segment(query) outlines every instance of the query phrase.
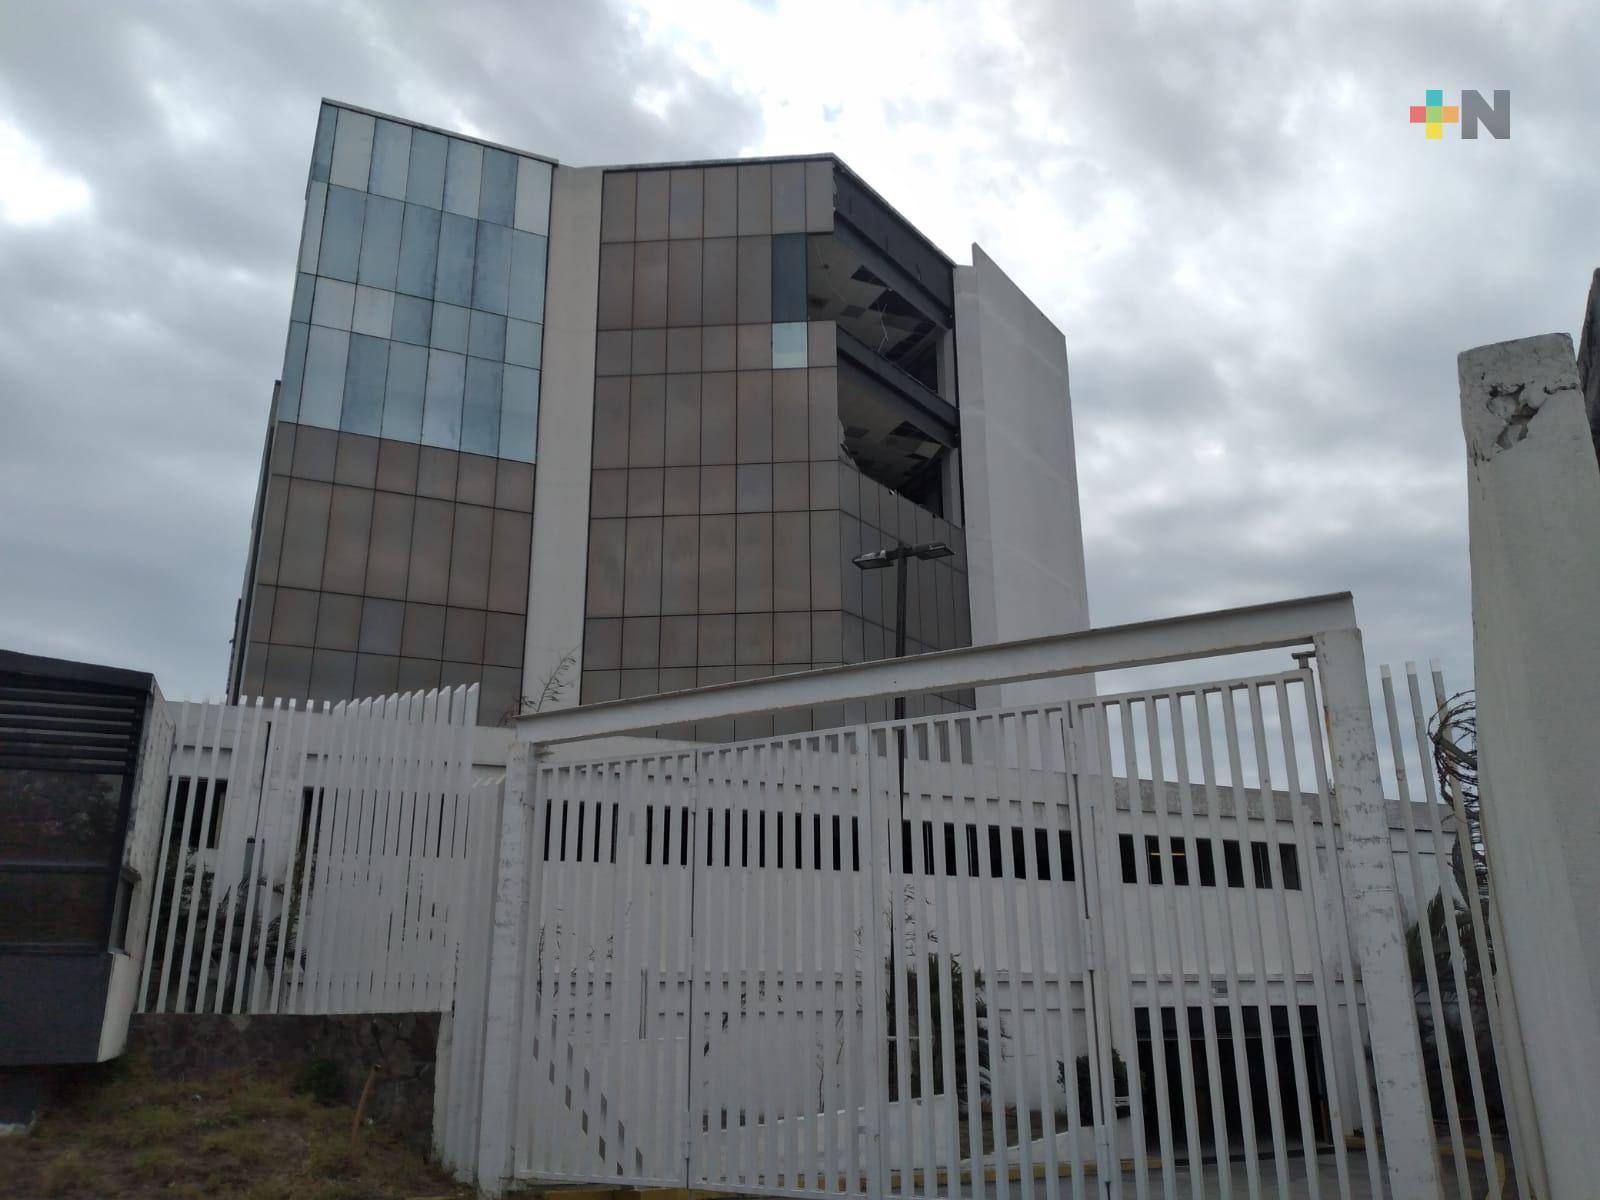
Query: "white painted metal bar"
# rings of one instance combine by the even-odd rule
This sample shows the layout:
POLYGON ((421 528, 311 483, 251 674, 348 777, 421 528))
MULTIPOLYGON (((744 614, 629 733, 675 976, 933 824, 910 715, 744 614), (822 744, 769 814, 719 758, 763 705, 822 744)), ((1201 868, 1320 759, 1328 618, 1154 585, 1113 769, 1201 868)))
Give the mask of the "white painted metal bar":
POLYGON ((1074 762, 1070 709, 1052 711, 1048 738, 1041 734, 1041 769, 1060 778, 1061 794, 1045 796, 1046 861, 1056 863, 1051 877, 1055 940, 1060 956, 1057 966, 1063 1102, 1067 1118, 1068 1163, 1052 1165, 1069 1169, 1073 1200, 1085 1200, 1085 1165, 1083 1153, 1083 1130, 1094 1128, 1093 1101, 1086 1115, 1080 1102, 1077 1069, 1078 1052, 1073 1033, 1073 985, 1076 981, 1085 1006, 1086 1060, 1092 1039, 1091 984, 1088 973, 1090 947, 1082 872, 1077 868, 1076 849, 1070 845, 1083 837, 1070 813, 1078 763, 1074 762), (1060 756, 1052 764, 1047 757, 1052 751, 1060 756))
POLYGON ((345 702, 330 707, 325 703, 323 711, 324 723, 312 785, 312 809, 306 847, 307 859, 301 881, 299 935, 296 947, 296 970, 291 981, 292 995, 289 1005, 291 1012, 306 1012, 315 967, 315 955, 318 945, 318 914, 310 903, 319 870, 325 865, 328 853, 328 814, 331 810, 326 792, 333 738, 331 730, 344 727, 345 702))
POLYGON ((888 810, 880 803, 874 780, 873 731, 857 726, 852 737, 851 774, 864 846, 859 891, 861 898, 862 957, 861 968, 865 1084, 863 1102, 865 1177, 862 1189, 870 1200, 881 1200, 890 1193, 890 1171, 886 1143, 891 1134, 888 1112, 889 1061, 886 1028, 886 979, 882 966, 889 957, 883 944, 887 915, 893 911, 887 830, 888 810))
POLYGON ((973 741, 973 720, 964 716, 950 723, 953 732, 942 767, 952 794, 951 816, 957 831, 959 869, 949 876, 945 900, 947 911, 956 914, 956 935, 961 951, 959 976, 962 994, 964 1067, 967 1140, 965 1156, 974 1196, 984 1194, 983 1175, 987 1159, 984 1148, 982 1108, 984 1093, 980 1072, 980 1037, 977 1008, 983 993, 983 961, 974 931, 973 906, 986 903, 986 891, 966 831, 973 831, 973 842, 984 825, 980 808, 983 791, 976 777, 976 753, 973 741))
POLYGON ((365 701, 347 703, 340 715, 337 746, 330 758, 320 791, 322 795, 322 830, 319 853, 321 862, 312 896, 314 920, 307 988, 308 1012, 319 1013, 330 1012, 331 976, 337 960, 333 945, 337 929, 336 913, 339 907, 338 897, 343 885, 345 849, 342 840, 348 823, 349 804, 345 793, 351 768, 351 749, 356 740, 365 701))
MULTIPOLYGON (((1281 826, 1276 810, 1276 802, 1261 693, 1268 684, 1253 680, 1245 689, 1254 744, 1262 808, 1266 882, 1273 901, 1291 1065, 1294 1077, 1295 1107, 1310 1200, 1320 1200, 1320 1184, 1314 1123, 1311 1111, 1297 968, 1284 875, 1281 826)), ((1286 793, 1290 806, 1296 803, 1297 780, 1286 780, 1286 793)), ((1254 844, 1249 847, 1253 875, 1254 844)), ((1260 971, 1265 992, 1265 969, 1260 971)), ((1276 1043, 1276 1029, 1270 1034, 1276 1043)))
MULTIPOLYGON (((1116 934, 1104 944, 1110 953, 1102 972, 1105 1025, 1098 1047, 1099 1069, 1093 1090, 1098 1097, 1114 1094, 1116 1041, 1119 1029, 1133 1037, 1135 1020, 1132 996, 1133 952, 1117 845, 1116 814, 1110 722, 1106 704, 1094 704, 1079 709, 1087 719, 1088 735, 1096 740, 1101 786, 1098 795, 1089 797, 1089 809, 1093 813, 1098 893, 1094 899, 1116 934)), ((1135 1192, 1143 1200, 1149 1196, 1148 1143, 1137 1053, 1124 1061, 1131 1099, 1130 1109, 1135 1192)), ((1104 1161, 1120 1160, 1121 1151, 1112 1114, 1115 1108, 1099 1098, 1101 1111, 1096 1123, 1108 1130, 1104 1161)), ((1118 1195, 1121 1188, 1121 1170, 1112 1177, 1118 1195)))
MULTIPOLYGON (((1213 868, 1222 898, 1220 902, 1223 960, 1229 1018, 1229 1036, 1236 1084, 1240 1093, 1240 1130, 1244 1147, 1247 1191, 1252 1200, 1261 1195, 1259 1149, 1254 1121, 1254 1100, 1248 1061, 1241 979, 1238 967, 1238 939, 1234 926, 1231 898, 1226 872, 1226 846, 1211 717, 1211 696, 1221 694, 1210 688, 1195 692, 1197 727, 1209 827, 1212 831, 1213 868)), ((1229 776, 1236 823, 1241 806, 1246 803, 1241 780, 1235 775, 1229 776)))
POLYGON ((247 980, 254 1009, 265 969, 266 926, 271 917, 264 910, 271 897, 275 863, 281 849, 278 834, 283 803, 273 803, 272 797, 281 791, 284 776, 288 773, 289 759, 298 712, 294 700, 285 707, 275 698, 268 733, 260 795, 257 806, 254 834, 254 852, 249 858, 248 887, 241 936, 240 965, 234 993, 233 1010, 244 1011, 247 980), (252 942, 255 947, 255 968, 250 970, 252 942))
MULTIPOLYGON (((1151 1064, 1157 1101, 1156 1114, 1163 1194, 1167 1200, 1175 1200, 1174 1158, 1170 1111, 1164 1100, 1170 1094, 1167 1076, 1157 945, 1154 927, 1155 896, 1147 841, 1143 826, 1143 791, 1131 699, 1105 704, 1103 711, 1116 713, 1122 743, 1124 771, 1127 782, 1134 869, 1135 904, 1141 916, 1144 962, 1142 993, 1151 1039, 1151 1064)), ((1142 1067, 1130 1063, 1130 1087, 1135 1073, 1142 1074, 1142 1067)), ((1139 1006, 1135 1000, 1129 1006, 1136 1013, 1139 1006)), ((1130 972, 1130 989, 1134 981, 1130 972)))
MULTIPOLYGON (((1285 678, 1274 680, 1291 815, 1300 868, 1303 903, 1310 942, 1314 998, 1316 1006, 1319 1048, 1324 1080, 1324 1098, 1328 1114, 1332 1152, 1340 1200, 1352 1200, 1342 1102, 1338 1082, 1338 1067, 1333 1040, 1333 1018, 1326 973, 1329 958, 1323 943, 1318 901, 1322 871, 1307 813, 1296 746, 1297 736, 1285 678)), ((1313 724, 1302 731, 1309 741, 1320 743, 1321 731, 1313 724)), ((1312 685, 1309 672, 1301 671, 1296 685, 1307 690, 1312 685)))
MULTIPOLYGON (((1451 1148, 1454 1159, 1457 1190, 1460 1200, 1470 1200, 1468 1169, 1444 1010, 1432 936, 1429 907, 1418 863, 1418 847, 1409 786, 1406 749, 1401 737, 1392 677, 1388 665, 1381 667, 1381 684, 1389 743, 1399 798, 1405 847, 1408 855, 1410 886, 1420 947, 1425 987, 1431 1017, 1435 1058, 1440 1072, 1451 1148)), ((1444 916, 1447 926, 1453 923, 1454 905, 1450 903, 1444 916)), ((1429 763, 1425 754, 1422 761, 1425 774, 1429 763)), ((1413 989, 1418 981, 1411 979, 1413 989)))
POLYGON ((280 1001, 286 993, 284 986, 286 964, 292 970, 299 953, 299 921, 303 916, 303 906, 294 906, 296 878, 304 879, 311 856, 308 829, 306 846, 301 844, 302 824, 308 816, 302 796, 314 706, 308 703, 298 722, 301 734, 298 752, 291 751, 290 760, 294 765, 288 799, 292 812, 292 826, 285 862, 282 911, 267 1011, 280 1012, 280 1001), (295 956, 289 956, 286 950, 292 941, 296 946, 295 956))
POLYGON ((238 832, 244 827, 253 826, 253 797, 256 785, 255 764, 264 704, 260 697, 249 711, 249 733, 244 737, 243 753, 237 739, 230 755, 230 784, 221 814, 222 828, 213 865, 212 892, 205 935, 203 939, 198 1004, 203 1011, 215 933, 221 934, 212 1010, 221 1013, 227 988, 232 921, 237 888, 230 884, 224 888, 224 876, 232 877, 232 848, 236 841, 240 844, 240 867, 247 851, 238 832), (225 913, 220 929, 215 925, 219 912, 225 913))
MULTIPOLYGON (((169 773, 166 813, 164 819, 162 845, 156 881, 153 890, 146 959, 142 972, 139 1012, 147 1011, 149 981, 157 937, 157 924, 163 899, 168 903, 168 918, 163 939, 156 1011, 164 1011, 186 867, 191 824, 195 808, 195 781, 191 780, 185 794, 184 815, 169 886, 168 879, 168 855, 171 848, 171 832, 181 779, 177 769, 169 773)), ((199 715, 203 723, 204 706, 196 713, 195 706, 185 700, 182 704, 176 728, 176 746, 182 747, 188 744, 192 721, 199 715)))
MULTIPOLYGON (((1326 842, 1325 872, 1314 877, 1329 879, 1331 893, 1318 911, 1331 910, 1334 925, 1330 932, 1336 956, 1335 967, 1342 979, 1348 1034, 1351 1047, 1365 1047, 1366 1041, 1362 1019, 1362 1005, 1357 985, 1358 965, 1350 930, 1336 807, 1330 784, 1322 737, 1313 733, 1310 740, 1316 787, 1316 818, 1326 842)), ((1378 1140, 1373 1134, 1377 1125, 1365 1053, 1354 1053, 1349 1056, 1353 1060, 1358 1113, 1361 1119, 1369 1194, 1377 1198, 1384 1195, 1384 1176, 1378 1153, 1378 1140)), ((1314 679, 1307 673, 1303 696, 1307 728, 1315 732, 1322 728, 1314 679)))
POLYGON ((648 733, 662 727, 922 693, 939 692, 1214 657, 1309 643, 1323 631, 1354 629, 1354 605, 1348 592, 997 644, 959 648, 847 666, 719 684, 687 691, 524 714, 517 719, 518 740, 547 745, 629 733, 648 733))
MULTIPOLYGON (((393 1009, 412 1008, 418 1003, 418 974, 414 951, 421 930, 411 928, 411 911, 418 898, 413 876, 424 869, 412 844, 412 832, 419 800, 418 789, 407 784, 419 774, 419 715, 427 699, 412 693, 396 697, 392 739, 380 788, 384 799, 382 832, 378 838, 377 859, 386 890, 383 916, 377 922, 381 938, 388 951, 390 969, 381 972, 376 981, 377 1003, 393 1009)), ((425 806, 430 797, 420 798, 425 806)))
MULTIPOLYGON (((1175 850, 1170 825, 1166 788, 1167 784, 1159 710, 1163 702, 1176 706, 1175 698, 1153 694, 1146 696, 1141 705, 1144 712, 1145 748, 1152 784, 1153 812, 1158 859, 1164 866, 1161 891, 1164 901, 1170 984, 1173 1001, 1174 1031, 1179 1053, 1179 1091, 1183 1106, 1185 1154, 1189 1164, 1190 1191, 1195 1200, 1202 1200, 1204 1193, 1203 1171, 1193 1169, 1197 1159, 1202 1158, 1189 1018, 1190 1009, 1181 914, 1178 901, 1179 850, 1175 850)), ((1151 1029, 1152 1056, 1165 1059, 1165 1005, 1152 1014, 1160 1019, 1151 1029)), ((1176 1159, 1163 1165, 1163 1180, 1170 1191, 1176 1192, 1176 1159)), ((1198 872, 1198 855, 1190 859, 1187 842, 1181 848, 1186 878, 1198 872)), ((1132 790, 1136 780, 1130 771, 1130 803, 1142 805, 1132 790)), ((1175 785, 1181 791, 1187 788, 1187 780, 1179 778, 1175 785)), ((1210 1005, 1210 996, 1199 996, 1200 1005, 1210 1005)), ((1198 925, 1203 923, 1199 909, 1194 910, 1198 925)))
MULTIPOLYGON (((1237 711, 1238 688, 1230 684, 1218 689, 1230 771, 1234 792, 1234 834, 1239 847, 1240 869, 1250 924, 1252 961, 1251 980, 1259 1026, 1278 1194, 1288 1194, 1288 1151, 1283 1112, 1274 1024, 1268 985, 1268 973, 1261 906, 1256 876, 1237 711)), ((1258 787, 1264 819, 1271 811, 1270 795, 1258 787)), ((1245 1030, 1233 1031, 1236 1038, 1247 1035, 1245 1030)))
POLYGON ((908 903, 904 917, 907 926, 908 976, 905 981, 908 1003, 916 1003, 915 1017, 906 1030, 915 1040, 915 1075, 912 1099, 919 1100, 916 1133, 920 1136, 921 1156, 908 1154, 908 1169, 920 1168, 922 1193, 926 1200, 932 1200, 937 1184, 938 1160, 934 1048, 942 1032, 935 1017, 933 1002, 936 943, 929 937, 930 910, 929 881, 932 871, 932 834, 923 797, 913 789, 905 771, 923 760, 917 742, 923 727, 909 722, 896 725, 897 738, 903 739, 900 759, 902 819, 910 821, 911 839, 904 867, 904 888, 908 903))
MULTIPOLYGON (((1437 792, 1432 778, 1430 749, 1414 662, 1406 664, 1415 749, 1421 766, 1424 802, 1428 816, 1435 865, 1440 878, 1439 895, 1444 898, 1445 936, 1457 1006, 1463 1025, 1463 1038, 1477 1130, 1487 1178, 1488 1196, 1500 1200, 1502 1193, 1486 1096, 1485 1081, 1477 1047, 1476 1021, 1457 921, 1458 906, 1445 883, 1446 864, 1450 861, 1449 849, 1442 828, 1437 792)), ((1386 703, 1392 717, 1392 681, 1387 667, 1382 668, 1386 703)), ((1421 925, 1428 942, 1426 957, 1431 965, 1434 957, 1430 923, 1424 918, 1421 925)), ((1472 888, 1476 890, 1476 870, 1471 853, 1463 854, 1463 866, 1472 873, 1472 888)), ((1458 1158, 1465 1158, 1465 1137, 1456 1136, 1455 1149, 1458 1158)), ((1455 1099, 1453 1082, 1445 1083, 1451 1100, 1455 1099)), ((1441 1059, 1442 1068, 1450 1059, 1446 1037, 1446 1052, 1441 1059)), ((1463 907, 1472 905, 1471 895, 1462 897, 1463 907)), ((1464 1181, 1468 1172, 1458 1163, 1459 1174, 1464 1181)), ((1417 858, 1412 854, 1412 874, 1415 879, 1417 858)))
MULTIPOLYGON (((1026 875, 1027 919, 1031 960, 1027 967, 1028 982, 1033 993, 1035 1017, 1032 1041, 1035 1055, 1043 1054, 1041 1068, 1035 1070, 1042 1129, 1044 1188, 1047 1200, 1060 1200, 1057 1143, 1050 1065, 1055 1061, 1055 1045, 1048 1013, 1049 966, 1046 956, 1040 891, 1043 885, 1037 835, 1039 830, 1034 811, 1036 796, 1043 783, 1043 762, 1037 770, 1034 766, 1034 747, 1043 743, 1043 730, 1035 730, 1030 737, 1030 725, 1042 721, 1041 710, 1022 710, 1014 718, 1018 810, 1022 850, 1019 878, 1026 875)), ((1021 1136, 1033 1143, 1031 1118, 1021 1136)), ((1037 803, 1046 804, 1050 801, 1039 794, 1037 803)))
POLYGON ((993 1015, 991 1047, 993 1137, 996 1150, 996 1180, 1002 1200, 1008 1196, 1012 1176, 1010 1134, 1006 1114, 1008 1109, 1017 1115, 1019 1136, 1016 1152, 1018 1190, 1023 1198, 1032 1197, 1031 1142, 1021 1064, 1014 1046, 1008 1070, 1005 1041, 1006 1017, 1014 1036, 1019 1027, 1020 958, 1018 924, 1016 916, 1015 862, 1006 835, 1010 826, 1001 714, 997 712, 976 718, 974 744, 983 749, 981 757, 987 777, 985 794, 989 815, 987 826, 999 832, 999 856, 994 860, 994 839, 990 841, 991 861, 1000 903, 990 928, 988 944, 995 959, 995 993, 991 1008, 993 1015))
POLYGON ((1400 931, 1393 863, 1360 635, 1353 627, 1319 633, 1315 640, 1336 791, 1340 799, 1345 859, 1364 986, 1390 1189, 1395 1196, 1431 1200, 1441 1195, 1438 1164, 1428 1110, 1419 1038, 1414 1017, 1405 1020, 1410 993, 1400 931))
MULTIPOLYGON (((1206 1078, 1212 1121, 1212 1134, 1218 1162, 1218 1191, 1222 1200, 1230 1200, 1232 1192, 1231 1150, 1223 1096, 1220 1047, 1216 1023, 1210 937, 1206 919, 1207 904, 1202 889, 1200 844, 1194 809, 1194 790, 1189 759, 1185 699, 1204 704, 1203 697, 1194 692, 1168 692, 1171 716, 1173 760, 1180 806, 1180 824, 1186 852, 1193 856, 1188 868, 1186 894, 1193 921, 1206 1078)), ((1223 924, 1231 930, 1231 917, 1226 902, 1226 887, 1217 887, 1216 855, 1220 842, 1209 836, 1206 843, 1212 856, 1213 890, 1225 898, 1219 908, 1223 924)), ((1203 1172, 1194 1171, 1197 1196, 1204 1196, 1203 1172)), ((1191 1036, 1186 1015, 1180 1030, 1180 1038, 1191 1036)), ((1207 807, 1208 821, 1216 816, 1215 809, 1207 807)), ((1237 988, 1230 989, 1237 1005, 1237 988)), ((1191 1147, 1191 1163, 1196 1153, 1191 1147)), ((1235 1019, 1233 1029, 1241 1024, 1235 1019)))

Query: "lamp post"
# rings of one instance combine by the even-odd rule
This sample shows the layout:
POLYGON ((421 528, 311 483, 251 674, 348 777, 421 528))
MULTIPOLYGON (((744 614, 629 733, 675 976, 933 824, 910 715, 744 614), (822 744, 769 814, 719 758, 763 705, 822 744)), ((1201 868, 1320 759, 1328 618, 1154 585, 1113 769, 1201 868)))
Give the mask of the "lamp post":
MULTIPOLYGON (((885 569, 893 564, 896 568, 895 658, 904 658, 906 650, 907 559, 932 560, 951 556, 954 552, 946 543, 938 541, 912 545, 899 540, 893 548, 884 548, 858 555, 851 560, 861 570, 885 569)), ((896 728, 898 785, 901 813, 903 818, 905 799, 905 728, 896 728)), ((894 719, 898 722, 905 718, 905 696, 897 695, 894 702, 894 719)))
MULTIPOLYGON (((951 556, 954 552, 946 542, 937 541, 914 545, 899 541, 894 547, 880 549, 861 554, 852 559, 853 564, 863 570, 882 569, 897 565, 896 578, 895 647, 894 658, 900 658, 906 655, 907 560, 913 558, 925 560, 933 560, 951 556)), ((896 696, 894 718, 899 721, 905 717, 905 696, 896 696)))

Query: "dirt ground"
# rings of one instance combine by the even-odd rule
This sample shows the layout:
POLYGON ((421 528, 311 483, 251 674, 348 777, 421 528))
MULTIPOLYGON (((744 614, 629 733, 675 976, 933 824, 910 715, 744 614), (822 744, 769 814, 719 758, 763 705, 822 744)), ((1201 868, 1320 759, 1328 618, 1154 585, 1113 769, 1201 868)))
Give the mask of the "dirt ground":
POLYGON ((0 1138, 0 1193, 8 1197, 57 1197, 97 1200, 107 1197, 220 1197, 260 1200, 403 1200, 471 1196, 470 1189, 456 1183, 391 1130, 368 1120, 352 1139, 353 1103, 319 1103, 296 1079, 225 1073, 201 1079, 157 1079, 134 1058, 91 1067, 72 1079, 27 1136, 0 1138))

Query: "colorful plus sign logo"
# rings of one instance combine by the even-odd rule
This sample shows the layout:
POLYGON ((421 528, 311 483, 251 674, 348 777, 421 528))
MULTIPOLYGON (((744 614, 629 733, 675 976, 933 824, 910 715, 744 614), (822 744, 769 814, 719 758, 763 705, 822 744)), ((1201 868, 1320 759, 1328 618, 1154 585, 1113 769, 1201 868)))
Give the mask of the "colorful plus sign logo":
POLYGON ((1425 125, 1425 137, 1430 140, 1442 140, 1444 124, 1458 124, 1460 116, 1459 106, 1443 104, 1443 89, 1427 89, 1425 105, 1410 105, 1410 123, 1425 125))

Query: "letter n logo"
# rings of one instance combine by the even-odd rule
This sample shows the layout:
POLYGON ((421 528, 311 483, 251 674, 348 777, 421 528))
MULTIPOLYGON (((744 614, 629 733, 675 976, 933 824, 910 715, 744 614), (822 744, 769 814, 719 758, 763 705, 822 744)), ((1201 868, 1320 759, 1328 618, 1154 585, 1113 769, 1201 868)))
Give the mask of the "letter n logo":
POLYGON ((1478 127, 1481 123, 1495 139, 1502 140, 1510 138, 1511 103, 1509 90, 1495 89, 1493 106, 1489 105, 1478 91, 1464 89, 1461 95, 1460 118, 1460 136, 1464 139, 1477 139, 1478 127))

